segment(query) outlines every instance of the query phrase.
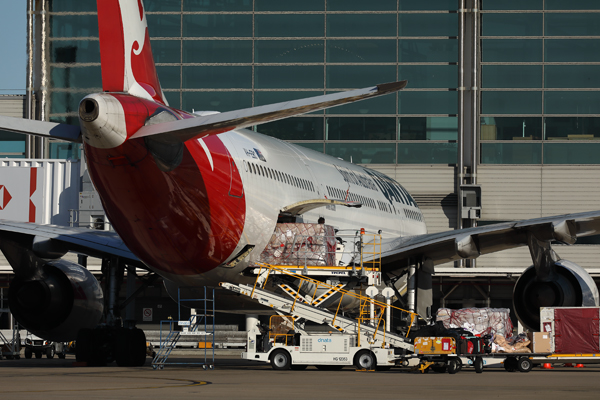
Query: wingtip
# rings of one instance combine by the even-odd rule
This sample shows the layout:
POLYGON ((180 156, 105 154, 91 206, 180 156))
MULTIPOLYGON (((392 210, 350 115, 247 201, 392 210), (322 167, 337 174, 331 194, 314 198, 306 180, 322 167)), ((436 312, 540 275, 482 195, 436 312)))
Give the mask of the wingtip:
POLYGON ((402 80, 402 81, 386 83, 377 85, 378 92, 393 92, 401 90, 401 89, 405 88, 408 82, 407 80, 402 80))

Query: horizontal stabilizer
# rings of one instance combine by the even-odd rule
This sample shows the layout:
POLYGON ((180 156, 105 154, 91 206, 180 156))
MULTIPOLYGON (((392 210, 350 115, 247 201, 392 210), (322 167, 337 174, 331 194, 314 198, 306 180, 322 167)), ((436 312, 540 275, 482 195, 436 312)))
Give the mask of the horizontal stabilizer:
POLYGON ((209 115, 188 119, 162 123, 143 127, 134 134, 131 139, 153 136, 153 139, 165 142, 173 142, 184 141, 198 137, 225 132, 237 128, 245 128, 315 111, 391 93, 401 90, 406 86, 407 81, 399 81, 366 88, 313 97, 297 100, 209 115))
POLYGON ((18 118, 2 116, 0 116, 0 129, 7 131, 25 134, 29 134, 42 137, 58 139, 71 142, 82 143, 80 127, 71 125, 42 121, 18 118))

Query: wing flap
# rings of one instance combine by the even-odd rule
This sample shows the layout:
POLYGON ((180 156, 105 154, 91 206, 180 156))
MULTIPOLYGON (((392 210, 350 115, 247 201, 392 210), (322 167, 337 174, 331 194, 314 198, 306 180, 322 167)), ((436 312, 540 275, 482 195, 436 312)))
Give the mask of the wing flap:
POLYGON ((225 132, 237 128, 243 128, 275 121, 289 117, 361 100, 396 92, 404 88, 407 84, 407 80, 383 84, 372 87, 297 100, 215 114, 141 127, 130 139, 153 136, 153 139, 166 142, 184 141, 198 137, 225 132))

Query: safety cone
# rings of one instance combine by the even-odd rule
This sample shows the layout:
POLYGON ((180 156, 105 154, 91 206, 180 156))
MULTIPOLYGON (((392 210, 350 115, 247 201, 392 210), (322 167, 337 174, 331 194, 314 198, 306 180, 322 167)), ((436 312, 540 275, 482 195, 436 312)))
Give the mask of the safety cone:
POLYGON ((577 364, 576 363, 575 368, 584 368, 584 365, 582 364, 577 364))
POLYGON ((568 363, 564 364, 564 367, 573 367, 573 364, 571 363, 568 363))
POLYGON ((545 363, 542 365, 542 369, 554 369, 551 363, 545 363))

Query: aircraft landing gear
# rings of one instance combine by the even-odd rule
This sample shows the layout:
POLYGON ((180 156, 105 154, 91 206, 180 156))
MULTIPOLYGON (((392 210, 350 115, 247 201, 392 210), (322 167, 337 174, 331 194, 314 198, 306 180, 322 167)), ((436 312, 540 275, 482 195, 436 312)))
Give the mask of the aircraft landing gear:
POLYGON ((76 358, 78 362, 85 362, 89 365, 98 366, 103 366, 114 361, 120 366, 134 367, 144 365, 146 358, 146 338, 144 333, 141 329, 135 328, 135 322, 133 317, 133 299, 136 295, 135 288, 135 268, 128 268, 128 276, 127 299, 120 305, 118 299, 119 287, 123 279, 125 265, 121 263, 118 257, 109 258, 102 261, 102 273, 107 279, 103 292, 107 293, 105 307, 106 313, 106 325, 93 329, 83 329, 79 331, 76 343, 76 358), (128 306, 128 313, 132 314, 127 316, 124 329, 122 324, 120 309, 128 306))

